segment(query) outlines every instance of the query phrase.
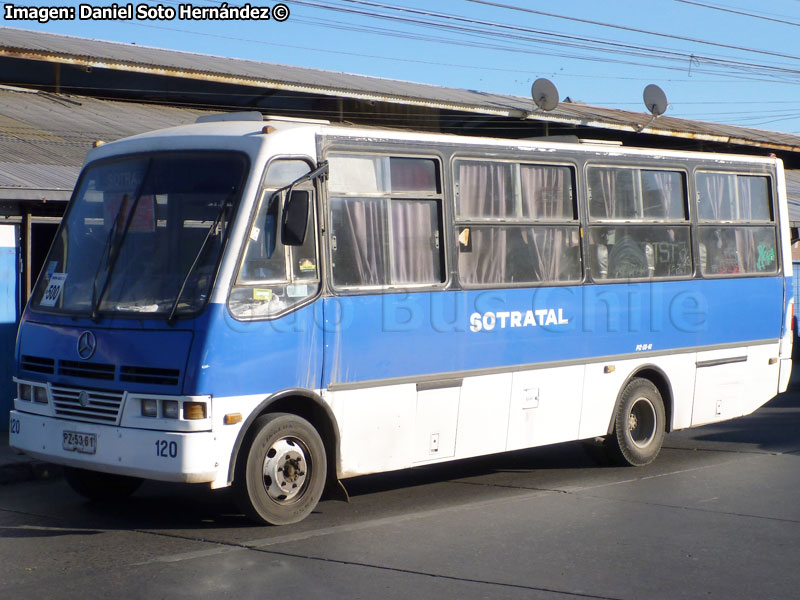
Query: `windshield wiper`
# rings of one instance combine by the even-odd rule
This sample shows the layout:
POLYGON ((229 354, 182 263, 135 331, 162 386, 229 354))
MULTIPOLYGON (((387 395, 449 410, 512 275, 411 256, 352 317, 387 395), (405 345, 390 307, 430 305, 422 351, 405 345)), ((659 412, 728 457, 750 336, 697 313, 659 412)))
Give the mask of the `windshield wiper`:
POLYGON ((198 264, 208 245, 209 240, 217 235, 215 232, 219 226, 226 211, 232 204, 232 200, 230 196, 224 201, 220 210, 209 229, 188 271, 183 279, 178 293, 171 307, 167 320, 167 324, 172 325, 181 298, 188 282, 198 264))
POLYGON ((99 316, 99 306, 106 291, 120 251, 138 205, 142 189, 148 177, 152 160, 148 160, 140 183, 135 192, 133 204, 127 214, 121 233, 119 233, 119 218, 130 197, 125 193, 121 202, 108 236, 92 283, 91 319, 97 323, 99 316), (100 272, 100 268, 103 263, 102 257, 107 254, 105 265, 106 276, 99 294, 97 294, 97 278, 100 272))
POLYGON ((119 209, 106 239, 92 282, 92 296, 90 308, 91 310, 91 317, 93 321, 97 321, 97 314, 96 310, 98 305, 97 296, 97 281, 103 262, 104 257, 108 256, 105 262, 106 271, 111 257, 110 248, 112 242, 118 229, 119 214, 127 200, 127 195, 125 195, 120 205, 119 209))

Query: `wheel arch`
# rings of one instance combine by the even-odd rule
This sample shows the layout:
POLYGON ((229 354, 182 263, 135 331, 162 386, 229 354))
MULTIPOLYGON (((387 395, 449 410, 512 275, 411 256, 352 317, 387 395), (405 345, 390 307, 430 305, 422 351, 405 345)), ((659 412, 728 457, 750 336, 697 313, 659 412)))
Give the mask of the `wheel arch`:
POLYGON ((337 420, 329 406, 317 393, 306 389, 296 388, 281 391, 266 398, 252 411, 243 424, 235 442, 231 455, 228 474, 229 486, 233 481, 240 452, 247 447, 247 442, 252 432, 252 426, 256 419, 265 414, 281 412, 293 414, 307 420, 317 431, 322 439, 327 456, 327 472, 328 484, 338 480, 340 433, 337 420))
POLYGON ((665 431, 668 432, 672 431, 672 425, 674 397, 671 383, 667 375, 661 368, 651 364, 646 364, 638 367, 628 376, 620 387, 611 417, 608 425, 607 434, 610 436, 614 428, 614 421, 617 407, 622 399, 622 393, 631 381, 636 378, 646 379, 652 383, 658 390, 664 403, 665 419, 665 431))

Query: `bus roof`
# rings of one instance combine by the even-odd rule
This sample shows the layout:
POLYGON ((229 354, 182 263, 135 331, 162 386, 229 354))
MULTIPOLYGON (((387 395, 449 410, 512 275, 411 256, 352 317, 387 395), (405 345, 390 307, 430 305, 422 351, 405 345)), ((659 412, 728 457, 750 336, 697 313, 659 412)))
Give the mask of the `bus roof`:
POLYGON ((771 157, 632 147, 606 141, 556 138, 514 139, 467 136, 345 124, 331 124, 326 121, 270 117, 258 121, 251 116, 258 113, 239 113, 248 116, 236 121, 235 114, 223 115, 223 118, 151 131, 103 145, 90 151, 87 161, 118 154, 154 149, 196 148, 203 147, 246 150, 260 148, 266 140, 271 140, 277 135, 304 138, 311 144, 317 135, 329 137, 359 139, 388 143, 407 142, 482 147, 526 151, 569 151, 607 156, 640 156, 721 160, 727 162, 774 164, 778 159, 771 157))

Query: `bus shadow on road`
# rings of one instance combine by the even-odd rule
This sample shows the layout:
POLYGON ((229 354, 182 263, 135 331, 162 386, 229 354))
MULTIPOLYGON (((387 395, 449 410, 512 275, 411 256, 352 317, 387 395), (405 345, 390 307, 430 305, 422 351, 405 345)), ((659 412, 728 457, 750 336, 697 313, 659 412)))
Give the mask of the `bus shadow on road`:
POLYGON ((786 392, 777 396, 751 415, 676 433, 667 437, 666 445, 684 448, 688 445, 696 444, 697 449, 746 452, 755 450, 771 453, 783 453, 800 452, 800 386, 795 386, 786 392))
POLYGON ((551 445, 435 464, 416 467, 411 469, 358 477, 346 480, 344 484, 351 497, 386 491, 457 481, 463 482, 501 473, 531 474, 542 471, 593 469, 610 463, 588 443, 578 442, 567 442, 551 445))

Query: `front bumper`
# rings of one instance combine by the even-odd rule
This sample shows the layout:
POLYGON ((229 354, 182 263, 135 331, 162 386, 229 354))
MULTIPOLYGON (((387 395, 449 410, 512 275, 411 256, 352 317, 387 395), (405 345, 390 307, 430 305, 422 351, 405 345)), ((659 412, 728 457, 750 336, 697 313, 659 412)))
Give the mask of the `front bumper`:
POLYGON ((43 416, 12 410, 10 414, 11 424, 9 435, 9 445, 29 455, 52 463, 122 475, 165 481, 195 483, 212 482, 216 479, 219 466, 217 456, 217 442, 215 434, 207 431, 184 433, 136 429, 86 423, 43 416), (97 444, 95 454, 87 454, 63 449, 64 431, 95 435, 97 444))

